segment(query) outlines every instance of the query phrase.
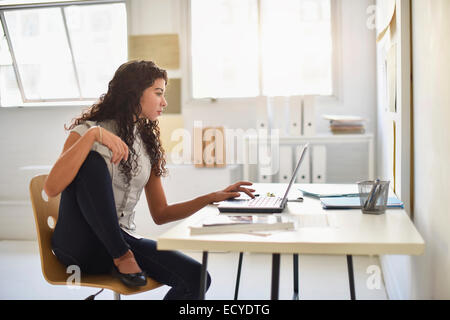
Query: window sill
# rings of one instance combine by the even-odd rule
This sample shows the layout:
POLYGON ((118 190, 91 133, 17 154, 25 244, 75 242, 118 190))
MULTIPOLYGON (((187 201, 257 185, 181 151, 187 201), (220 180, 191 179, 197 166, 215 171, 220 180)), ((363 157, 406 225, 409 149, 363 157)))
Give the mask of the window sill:
POLYGON ((0 110, 2 108, 26 108, 30 107, 34 108, 39 107, 59 107, 57 108, 64 107, 89 107, 96 102, 93 100, 91 101, 79 101, 57 102, 40 102, 28 103, 12 105, 4 106, 0 106, 0 110))
MULTIPOLYGON (((240 103, 252 103, 256 101, 265 101, 275 97, 269 96, 254 96, 252 97, 237 97, 215 98, 196 98, 190 97, 185 103, 189 105, 209 105, 214 104, 221 105, 219 104, 240 103)), ((335 94, 331 94, 329 95, 307 95, 301 96, 303 95, 294 96, 297 97, 314 96, 316 100, 322 102, 335 103, 339 101, 339 97, 335 94)), ((295 97, 293 96, 286 96, 286 98, 295 97)))

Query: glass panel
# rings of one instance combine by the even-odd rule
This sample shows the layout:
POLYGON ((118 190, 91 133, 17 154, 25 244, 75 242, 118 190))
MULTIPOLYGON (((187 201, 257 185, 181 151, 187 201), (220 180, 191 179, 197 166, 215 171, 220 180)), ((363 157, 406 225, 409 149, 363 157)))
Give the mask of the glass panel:
POLYGON ((258 82, 258 27, 257 0, 191 0, 191 29, 193 98, 218 97, 246 97, 259 95, 258 82))
POLYGON ((0 65, 12 65, 12 61, 7 41, 6 36, 4 32, 2 24, 0 22, 0 65))
POLYGON ((21 97, 16 78, 12 64, 11 56, 4 31, 1 22, 0 25, 0 106, 6 106, 21 105, 23 101, 21 97))
POLYGON ((44 9, 36 9, 16 10, 5 12, 5 16, 11 40, 19 70, 23 84, 25 95, 27 99, 48 99, 75 98, 79 97, 73 66, 60 8, 46 8, 44 9))
POLYGON ((88 98, 98 98, 102 93, 106 93, 108 84, 117 68, 127 60, 127 28, 125 4, 121 3, 119 4, 79 6, 72 6, 65 8, 65 13, 79 78, 83 97, 88 98))
POLYGON ((262 0, 262 54, 263 94, 270 96, 299 95, 332 95, 332 67, 331 63, 332 45, 330 5, 330 0, 282 0, 276 1, 262 0))

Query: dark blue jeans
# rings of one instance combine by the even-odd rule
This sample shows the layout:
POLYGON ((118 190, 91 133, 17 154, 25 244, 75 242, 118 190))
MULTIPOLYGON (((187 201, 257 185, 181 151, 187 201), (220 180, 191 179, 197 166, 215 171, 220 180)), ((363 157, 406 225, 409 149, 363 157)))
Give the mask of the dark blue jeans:
MULTIPOLYGON (((94 274, 109 273, 113 266, 113 259, 122 256, 129 248, 134 254, 137 262, 141 268, 150 277, 159 282, 172 287, 163 299, 197 299, 199 291, 201 264, 195 260, 179 252, 173 251, 157 251, 156 242, 148 239, 138 239, 121 230, 119 226, 115 205, 111 178, 104 159, 99 153, 91 151, 71 184, 62 192, 59 210, 59 215, 52 239, 52 248, 58 259, 65 265, 78 265, 83 273, 94 274)), ((208 273, 207 287, 209 287, 211 280, 208 273)))

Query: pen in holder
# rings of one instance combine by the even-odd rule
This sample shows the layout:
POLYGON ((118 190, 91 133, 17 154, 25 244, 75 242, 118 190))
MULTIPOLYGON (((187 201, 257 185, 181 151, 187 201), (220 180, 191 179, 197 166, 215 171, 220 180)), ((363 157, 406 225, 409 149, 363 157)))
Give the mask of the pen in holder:
POLYGON ((388 197, 389 187, 389 181, 380 181, 378 178, 374 181, 364 181, 358 182, 359 194, 362 212, 368 214, 382 214, 386 211, 388 197))

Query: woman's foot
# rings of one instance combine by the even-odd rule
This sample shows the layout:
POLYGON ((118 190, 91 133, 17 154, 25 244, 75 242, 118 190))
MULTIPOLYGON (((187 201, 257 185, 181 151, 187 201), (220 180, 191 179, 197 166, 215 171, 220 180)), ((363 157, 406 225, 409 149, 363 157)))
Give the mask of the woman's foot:
POLYGON ((143 286, 147 284, 147 279, 146 274, 142 271, 137 263, 131 250, 128 250, 128 252, 122 256, 116 259, 113 259, 115 266, 112 271, 113 275, 117 277, 126 285, 130 287, 136 287, 143 286))
POLYGON ((118 258, 114 259, 113 258, 114 264, 120 273, 127 274, 139 273, 142 272, 142 271, 136 261, 133 252, 129 250, 122 256, 118 258))

